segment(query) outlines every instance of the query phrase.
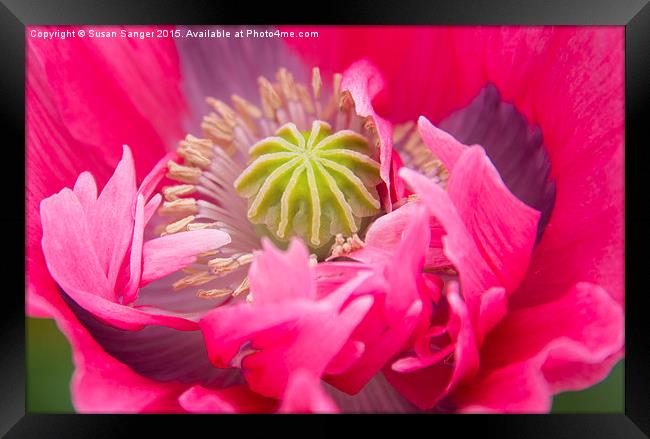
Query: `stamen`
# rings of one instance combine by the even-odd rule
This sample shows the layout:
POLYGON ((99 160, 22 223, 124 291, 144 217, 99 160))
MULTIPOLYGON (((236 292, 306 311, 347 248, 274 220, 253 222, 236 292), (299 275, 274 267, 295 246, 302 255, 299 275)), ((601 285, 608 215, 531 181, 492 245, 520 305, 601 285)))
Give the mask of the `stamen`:
POLYGON ((231 156, 237 151, 232 144, 233 138, 233 129, 224 122, 225 121, 213 112, 209 115, 204 117, 201 124, 201 128, 205 134, 207 136, 217 145, 224 149, 231 156))
POLYGON ((393 143, 397 144, 403 140, 408 133, 415 125, 413 121, 409 121, 404 123, 395 125, 393 133, 393 143))
POLYGON ((185 184, 183 185, 168 186, 163 188, 163 194, 166 201, 173 201, 178 199, 182 196, 191 194, 196 192, 196 186, 194 185, 185 184))
POLYGON ((172 223, 166 226, 165 231, 162 235, 163 236, 176 233, 187 230, 187 226, 195 219, 195 216, 191 215, 172 223))
POLYGON ((233 272, 245 265, 252 263, 253 259, 254 259, 252 253, 248 253, 235 258, 232 257, 228 258, 216 258, 208 262, 208 266, 211 273, 218 276, 224 276, 233 272))
POLYGON ((181 165, 171 160, 167 164, 168 170, 167 177, 184 183, 188 183, 193 184, 197 183, 200 176, 202 172, 200 168, 193 167, 181 165))
POLYGON ((229 106, 225 103, 217 99, 210 97, 206 98, 206 102, 214 108, 228 125, 233 128, 236 126, 236 114, 234 110, 229 106))
POLYGON ((255 119, 258 119, 263 115, 260 109, 251 103, 247 101, 243 98, 235 94, 234 93, 231 97, 235 106, 235 109, 239 112, 247 115, 255 119))
POLYGON ((188 135, 185 140, 180 142, 180 146, 177 151, 179 156, 183 157, 187 163, 198 167, 205 168, 209 166, 214 155, 212 142, 208 139, 199 139, 193 136, 188 135))
POLYGON ((213 275, 206 271, 201 271, 197 273, 189 274, 173 284, 173 291, 179 291, 190 286, 197 286, 202 285, 211 281, 217 278, 218 276, 213 275))
POLYGON ((188 224, 187 228, 189 232, 190 231, 208 229, 213 229, 218 228, 218 223, 214 222, 212 223, 196 223, 188 224))
POLYGON ((294 101, 298 99, 297 94, 295 90, 295 85, 293 80, 293 76, 288 71, 286 68, 280 68, 277 73, 276 77, 279 82, 282 93, 286 99, 294 101))
POLYGON ((224 297, 229 296, 234 292, 229 289, 223 289, 211 289, 207 290, 199 289, 196 295, 198 297, 206 299, 211 299, 224 297))
POLYGON ((163 205, 159 208, 158 213, 163 216, 184 215, 192 215, 198 213, 198 207, 196 199, 192 198, 183 198, 172 201, 164 202, 163 201, 163 205))
MULTIPOLYGON (((242 294, 249 292, 250 286, 249 282, 248 277, 245 277, 241 283, 235 290, 232 294, 234 296, 232 297, 237 297, 242 294)), ((248 296, 251 296, 250 293, 248 296)), ((247 298, 248 301, 248 297, 247 298)))
POLYGON ((282 105, 281 99, 278 95, 273 86, 265 77, 261 76, 258 78, 258 82, 260 89, 260 93, 262 100, 262 104, 264 113, 266 117, 270 119, 274 119, 276 110, 282 105))
POLYGON ((406 140, 400 149, 407 155, 403 157, 405 164, 416 168, 433 180, 445 187, 448 179, 448 171, 440 161, 423 142, 417 129, 411 124, 406 123, 399 127, 399 131, 394 131, 394 144, 395 146, 405 138, 406 140), (406 133, 412 129, 411 133, 406 139, 406 133))
POLYGON ((360 238, 356 233, 346 239, 342 234, 337 234, 335 238, 335 242, 331 250, 331 256, 327 259, 339 257, 346 256, 353 252, 362 248, 366 245, 364 243, 360 238))
POLYGON ((315 66, 312 70, 312 79, 311 83, 314 96, 316 99, 320 99, 321 95, 322 87, 322 82, 319 68, 315 66))

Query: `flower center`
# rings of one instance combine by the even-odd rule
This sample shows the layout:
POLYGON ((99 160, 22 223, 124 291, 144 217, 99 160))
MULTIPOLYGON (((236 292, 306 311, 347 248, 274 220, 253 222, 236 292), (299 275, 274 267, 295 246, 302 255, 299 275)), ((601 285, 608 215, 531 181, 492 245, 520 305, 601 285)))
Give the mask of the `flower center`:
POLYGON ((299 131, 294 123, 288 123, 280 127, 273 136, 261 140, 250 148, 249 154, 252 161, 234 182, 234 187, 240 195, 248 200, 247 216, 251 223, 265 226, 261 232, 279 241, 285 241, 294 236, 300 237, 314 252, 330 243, 328 250, 336 234, 350 236, 360 230, 362 219, 374 216, 380 212, 379 197, 375 187, 380 183, 379 164, 371 156, 371 149, 365 137, 351 130, 342 130, 334 133, 327 122, 314 120, 310 131, 299 131))
POLYGON ((219 249, 200 255, 196 263, 184 270, 185 276, 174 283, 174 290, 200 287, 197 296, 228 301, 234 298, 249 298, 247 276, 253 252, 261 247, 260 238, 265 235, 282 248, 291 237, 299 237, 312 251, 311 260, 314 264, 331 256, 343 256, 363 245, 358 235, 381 210, 376 186, 380 183, 379 166, 376 160, 379 140, 372 120, 357 115, 350 94, 340 91, 341 75, 335 74, 324 84, 318 68, 312 69, 310 81, 298 82, 287 69, 280 68, 274 81, 259 76, 257 105, 237 95, 231 95, 231 104, 215 98, 206 98, 211 110, 201 121, 202 139, 189 134, 179 144, 177 152, 184 162, 168 161, 168 177, 179 184, 163 188, 164 202, 158 213, 169 218, 157 231, 163 235, 205 228, 218 228, 230 234, 231 243, 219 249))

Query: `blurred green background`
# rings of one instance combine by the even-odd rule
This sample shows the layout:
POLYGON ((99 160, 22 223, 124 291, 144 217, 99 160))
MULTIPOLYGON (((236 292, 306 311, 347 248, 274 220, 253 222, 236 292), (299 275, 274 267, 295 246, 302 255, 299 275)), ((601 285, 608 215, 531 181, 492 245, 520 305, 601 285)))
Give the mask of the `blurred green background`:
MULTIPOLYGON (((53 320, 27 318, 27 408, 29 412, 64 413, 73 412, 69 391, 69 382, 73 370, 70 347, 65 337, 61 334, 53 320)), ((608 378, 602 382, 586 390, 578 392, 567 392, 556 396, 552 409, 554 413, 573 413, 616 412, 620 413, 624 411, 624 373, 623 360, 615 366, 608 378)))

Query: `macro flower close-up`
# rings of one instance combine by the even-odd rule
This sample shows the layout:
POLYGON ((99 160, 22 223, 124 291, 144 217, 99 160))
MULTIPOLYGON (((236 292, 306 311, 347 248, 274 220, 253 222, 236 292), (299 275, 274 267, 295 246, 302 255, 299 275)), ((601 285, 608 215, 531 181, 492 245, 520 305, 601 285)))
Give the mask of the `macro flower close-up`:
POLYGON ((603 381, 624 356, 624 72, 623 27, 302 27, 250 28, 241 38, 229 27, 81 27, 86 37, 60 38, 63 27, 27 27, 26 105, 27 315, 53 319, 71 346, 74 367, 69 393, 75 412, 92 413, 548 413, 558 393, 587 389, 603 381))

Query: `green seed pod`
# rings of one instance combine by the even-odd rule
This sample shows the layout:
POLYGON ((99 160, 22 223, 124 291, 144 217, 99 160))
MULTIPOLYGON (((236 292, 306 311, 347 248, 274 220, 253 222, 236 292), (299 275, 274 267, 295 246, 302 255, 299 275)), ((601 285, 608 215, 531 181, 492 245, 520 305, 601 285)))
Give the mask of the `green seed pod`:
POLYGON ((274 136, 263 139, 250 148, 251 162, 234 183, 236 191, 248 200, 248 218, 254 224, 264 224, 274 238, 285 242, 292 236, 299 236, 311 249, 316 249, 328 243, 338 233, 349 236, 358 231, 363 218, 376 215, 381 208, 376 188, 380 181, 379 172, 379 163, 373 159, 370 147, 365 137, 353 131, 345 130, 334 133, 326 122, 314 121, 310 131, 300 132, 292 122, 280 127, 274 136))

